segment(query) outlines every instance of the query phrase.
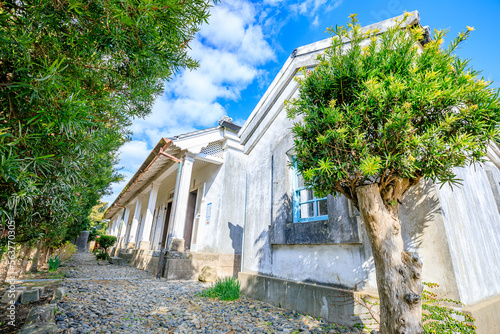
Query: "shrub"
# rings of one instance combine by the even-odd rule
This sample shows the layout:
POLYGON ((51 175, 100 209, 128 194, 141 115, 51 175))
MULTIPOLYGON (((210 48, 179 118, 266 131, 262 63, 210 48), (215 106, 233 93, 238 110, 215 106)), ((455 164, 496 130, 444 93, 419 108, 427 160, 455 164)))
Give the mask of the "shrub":
POLYGON ((109 258, 109 254, 105 252, 101 252, 101 251, 96 253, 96 259, 99 260, 108 260, 109 258))
MULTIPOLYGON (((476 334, 476 327, 472 324, 475 319, 469 315, 445 304, 460 307, 464 304, 450 299, 439 298, 438 295, 428 290, 440 286, 436 283, 422 282, 426 288, 422 294, 422 321, 424 334, 450 334, 461 333, 476 334)), ((366 321, 362 327, 367 328, 366 324, 373 325, 380 324, 380 313, 373 308, 381 304, 378 302, 373 302, 361 296, 361 299, 357 303, 368 310, 368 316, 362 320, 374 321, 370 323, 366 321)))
POLYGON ((211 298, 215 298, 226 301, 230 301, 238 299, 240 294, 240 282, 234 277, 226 277, 221 279, 217 279, 215 283, 210 287, 200 292, 199 296, 211 298))
POLYGON ((54 251, 53 254, 61 259, 61 262, 65 261, 71 257, 72 255, 76 253, 77 249, 76 245, 72 244, 72 243, 68 241, 54 251))
POLYGON ((60 265, 62 261, 58 255, 56 255, 54 256, 49 258, 48 261, 49 268, 49 272, 53 272, 53 271, 57 270, 57 269, 60 265))
POLYGON ((99 235, 98 231, 94 230, 93 230, 89 232, 88 241, 88 242, 95 241, 98 235, 99 235))
MULTIPOLYGON (((462 303, 449 299, 444 299, 438 298, 436 294, 424 289, 422 296, 423 305, 422 306, 423 311, 422 318, 424 333, 472 333, 470 334, 476 333, 476 327, 471 323, 475 320, 470 315, 459 311, 450 307, 443 306, 443 303, 450 303, 459 306, 463 306, 462 303)), ((438 285, 434 283, 422 282, 427 288, 431 289, 438 286, 438 285)))
POLYGON ((113 246, 117 239, 116 236, 106 235, 101 235, 99 239, 99 244, 102 249, 103 249, 105 253, 109 247, 113 246))

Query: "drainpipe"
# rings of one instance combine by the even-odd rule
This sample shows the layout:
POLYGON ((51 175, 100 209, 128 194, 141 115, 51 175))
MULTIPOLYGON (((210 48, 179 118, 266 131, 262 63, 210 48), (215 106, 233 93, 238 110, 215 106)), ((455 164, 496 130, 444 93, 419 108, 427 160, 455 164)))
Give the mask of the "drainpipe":
POLYGON ((244 261, 245 241, 245 232, 246 220, 247 200, 247 180, 248 174, 246 174, 245 179, 245 187, 244 206, 244 215, 243 224, 242 243, 242 248, 241 259, 240 272, 243 272, 244 265, 244 261))

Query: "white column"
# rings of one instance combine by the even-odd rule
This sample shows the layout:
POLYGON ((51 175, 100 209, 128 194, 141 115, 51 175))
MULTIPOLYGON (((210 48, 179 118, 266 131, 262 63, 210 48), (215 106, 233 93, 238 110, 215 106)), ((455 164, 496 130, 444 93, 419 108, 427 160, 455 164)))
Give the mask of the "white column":
POLYGON ((114 221, 112 229, 111 235, 116 236, 117 236, 117 231, 118 223, 120 218, 120 214, 118 214, 114 221))
MULTIPOLYGON (((130 231, 132 223, 131 219, 129 219, 129 221, 126 227, 126 231, 125 236, 123 240, 123 248, 127 248, 129 238, 130 234, 130 231)), ((132 217, 133 219, 133 216, 132 217)))
POLYGON ((109 225, 109 229, 108 234, 111 235, 112 235, 114 229, 114 225, 116 220, 116 218, 112 218, 110 221, 109 225))
POLYGON ((152 249, 155 250, 160 250, 161 248, 160 244, 163 233, 163 227, 165 219, 165 215, 166 211, 165 209, 165 205, 164 204, 160 206, 158 216, 156 223, 155 231, 153 241, 153 245, 152 249))
POLYGON ((177 184, 178 186, 175 190, 176 196, 175 210, 173 223, 172 238, 170 245, 170 250, 177 251, 184 251, 184 233, 188 202, 191 178, 192 174, 192 169, 194 161, 194 156, 187 154, 184 158, 179 182, 177 184))
POLYGON ((134 249, 135 247, 135 241, 138 233, 140 214, 141 216, 142 200, 142 196, 139 196, 137 199, 133 218, 132 223, 130 230, 129 236, 127 242, 127 249, 134 249))
POLYGON ((120 213, 117 218, 117 221, 115 227, 115 234, 114 234, 117 238, 117 243, 118 241, 122 219, 124 212, 123 208, 120 212, 120 213))
POLYGON ((110 219, 108 225, 107 234, 110 235, 111 235, 113 224, 114 220, 113 222, 113 219, 110 219))
POLYGON ((130 214, 130 210, 127 206, 125 209, 125 214, 122 224, 121 222, 120 234, 118 237, 118 248, 123 248, 125 235, 126 233, 128 223, 130 214))
POLYGON ((139 244, 139 249, 145 249, 150 250, 150 237, 152 226, 154 213, 157 197, 158 191, 160 184, 153 182, 150 193, 149 198, 148 205, 146 213, 142 235, 139 244))

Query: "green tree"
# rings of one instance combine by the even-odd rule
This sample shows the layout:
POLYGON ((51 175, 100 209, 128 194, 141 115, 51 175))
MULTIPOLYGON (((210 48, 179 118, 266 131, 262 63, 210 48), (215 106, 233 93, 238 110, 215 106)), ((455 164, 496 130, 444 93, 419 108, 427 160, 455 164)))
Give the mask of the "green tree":
POLYGON ((133 117, 142 117, 148 114, 156 97, 161 94, 164 82, 182 68, 195 68, 196 62, 187 55, 187 47, 201 23, 206 22, 210 3, 204 0, 173 1, 169 0, 0 0, 0 250, 6 246, 6 222, 13 219, 16 223, 16 238, 19 243, 41 240, 56 245, 66 239, 72 239, 83 229, 88 228, 91 209, 106 192, 111 181, 120 179, 112 167, 119 147, 128 137, 127 127, 133 117))
POLYGON ((415 19, 407 14, 383 34, 375 30, 369 31, 360 27, 354 14, 346 27, 332 27, 332 45, 318 59, 318 66, 300 79, 300 96, 288 104, 289 118, 302 117, 293 127, 298 168, 302 173, 306 182, 320 197, 330 193, 345 195, 360 210, 373 253, 381 306, 381 333, 421 333, 421 295, 423 289, 421 279, 421 262, 418 255, 404 250, 399 217, 399 206, 406 191, 423 177, 440 183, 458 183, 453 168, 481 162, 491 141, 497 137, 500 108, 499 92, 492 89, 491 84, 478 77, 479 73, 468 66, 468 62, 453 54, 459 44, 469 37, 472 27, 461 33, 446 49, 441 48, 446 31, 435 31, 430 42, 423 46, 424 30, 414 23, 415 19))
POLYGON ((107 207, 108 203, 99 201, 98 204, 93 207, 90 216, 90 230, 89 241, 95 240, 97 235, 105 235, 108 227, 108 222, 104 218, 105 210, 107 207))
POLYGON ((104 248, 104 252, 107 253, 108 248, 113 246, 115 243, 117 239, 117 237, 116 236, 106 235, 101 235, 98 239, 99 245, 103 250, 104 248))

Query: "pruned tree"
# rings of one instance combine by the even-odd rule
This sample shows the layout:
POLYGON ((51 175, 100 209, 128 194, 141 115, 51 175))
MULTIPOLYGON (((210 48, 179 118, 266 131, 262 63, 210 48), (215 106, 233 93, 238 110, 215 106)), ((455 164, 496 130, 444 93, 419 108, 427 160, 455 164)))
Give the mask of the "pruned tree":
POLYGON ((462 59, 454 54, 457 47, 468 38, 473 28, 459 34, 446 49, 441 48, 446 31, 435 31, 431 40, 424 45, 424 30, 418 25, 409 25, 408 13, 384 33, 363 29, 353 14, 347 26, 330 29, 333 36, 331 46, 318 59, 318 65, 299 80, 300 97, 287 103, 288 117, 298 119, 293 129, 297 162, 297 167, 303 175, 306 185, 314 189, 319 197, 330 193, 343 195, 352 201, 361 213, 374 257, 381 312, 380 332, 385 334, 400 333, 421 333, 421 295, 423 290, 421 278, 422 264, 417 254, 404 251, 399 210, 403 195, 422 178, 453 185, 459 182, 453 168, 482 162, 491 141, 497 137, 500 114, 499 93, 462 59))

